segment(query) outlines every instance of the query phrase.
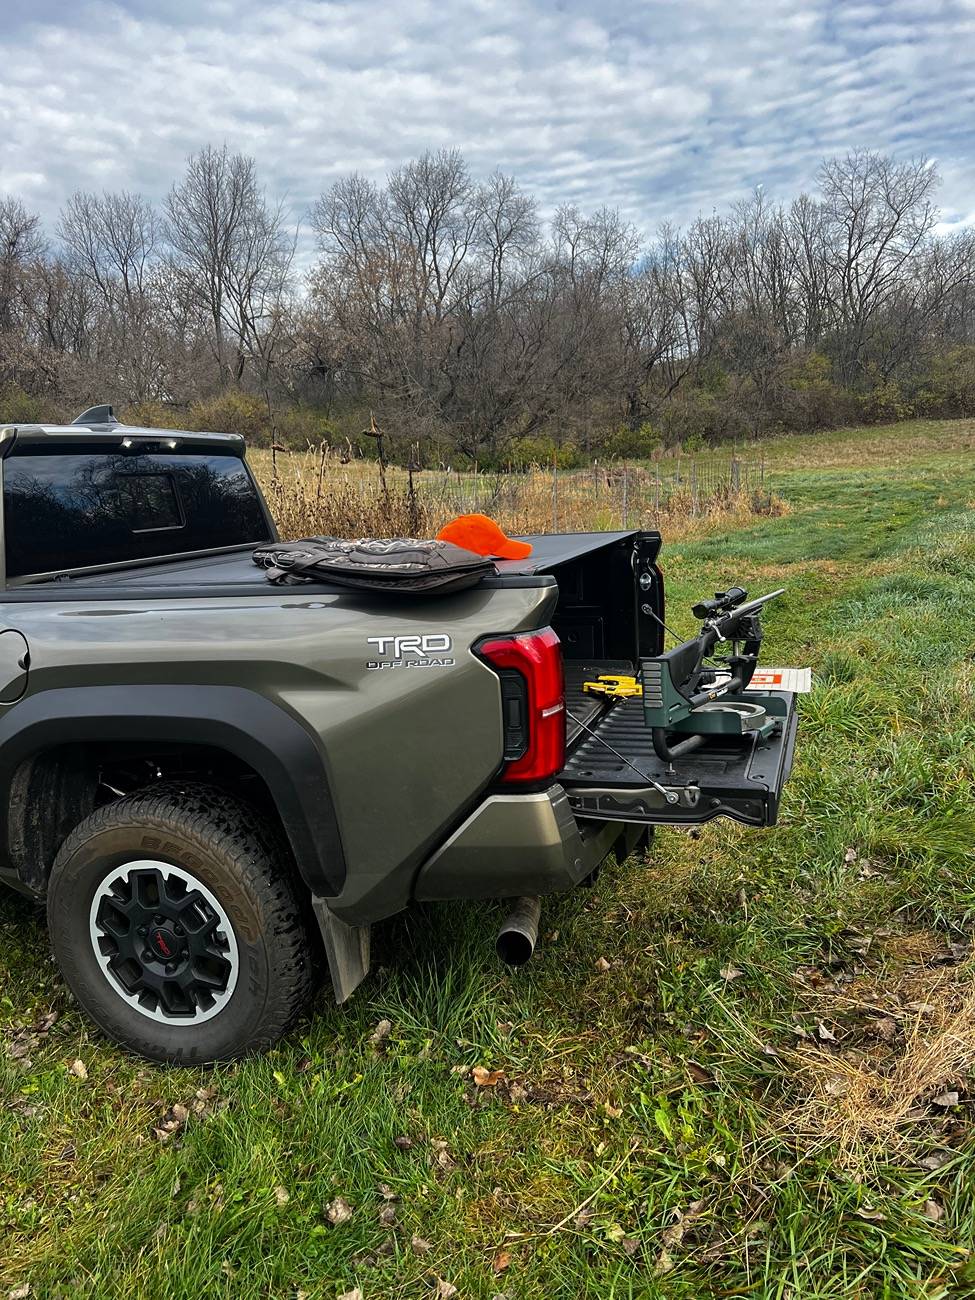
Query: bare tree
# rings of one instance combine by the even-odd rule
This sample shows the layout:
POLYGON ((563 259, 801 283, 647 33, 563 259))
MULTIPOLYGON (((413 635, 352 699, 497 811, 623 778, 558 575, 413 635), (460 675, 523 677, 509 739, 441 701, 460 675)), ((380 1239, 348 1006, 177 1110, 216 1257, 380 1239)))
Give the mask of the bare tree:
POLYGON ((527 439, 518 455, 551 454, 551 444, 640 447, 646 422, 668 437, 738 435, 909 410, 966 412, 975 371, 975 234, 938 234, 934 170, 924 159, 904 162, 861 150, 823 163, 815 189, 780 207, 760 189, 744 201, 646 241, 617 212, 564 205, 543 222, 534 199, 501 171, 477 182, 455 150, 428 153, 393 170, 382 184, 353 174, 331 185, 311 214, 321 253, 302 293, 293 271, 296 233, 259 185, 253 160, 224 146, 195 153, 159 211, 139 195, 77 193, 67 201, 49 247, 36 217, 15 197, 0 198, 0 388, 12 402, 39 398, 61 407, 108 394, 124 400, 191 403, 233 390, 265 405, 272 437, 289 408, 304 405, 361 429, 361 412, 371 409, 401 449, 420 441, 432 456, 458 451, 501 464, 512 440, 527 439))
POLYGON ((279 320, 295 248, 295 237, 286 230, 283 205, 270 206, 258 185, 254 160, 239 153, 231 153, 225 145, 220 151, 208 146, 189 158, 184 179, 170 191, 166 201, 167 234, 174 258, 205 323, 221 379, 240 384, 249 355, 263 365, 269 355, 263 333, 279 320))
POLYGON ((0 331, 6 332, 13 328, 17 317, 23 279, 28 270, 43 252, 44 242, 38 217, 28 211, 20 200, 12 197, 0 197, 0 331))
POLYGON ((894 298, 913 258, 923 249, 937 219, 932 196, 939 182, 936 171, 924 157, 903 164, 877 153, 857 151, 823 163, 819 175, 827 234, 827 254, 831 280, 830 304, 840 372, 844 380, 851 383, 863 374, 871 328, 894 298))
POLYGON ((160 219, 149 203, 139 195, 120 193, 94 194, 79 192, 71 197, 61 214, 57 232, 73 269, 92 288, 102 316, 101 349, 104 360, 111 361, 117 394, 140 402, 159 395, 158 331, 156 324, 159 315, 154 297, 155 275, 160 239, 160 219))

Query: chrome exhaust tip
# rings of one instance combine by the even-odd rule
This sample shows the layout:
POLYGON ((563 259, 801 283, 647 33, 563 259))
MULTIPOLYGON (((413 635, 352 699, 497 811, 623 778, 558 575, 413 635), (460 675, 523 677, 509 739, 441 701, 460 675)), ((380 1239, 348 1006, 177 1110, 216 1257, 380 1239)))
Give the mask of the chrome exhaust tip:
POLYGON ((517 967, 526 964, 532 956, 536 945, 541 912, 541 899, 536 896, 527 896, 519 899, 501 927, 496 940, 496 950, 500 959, 508 965, 517 967))

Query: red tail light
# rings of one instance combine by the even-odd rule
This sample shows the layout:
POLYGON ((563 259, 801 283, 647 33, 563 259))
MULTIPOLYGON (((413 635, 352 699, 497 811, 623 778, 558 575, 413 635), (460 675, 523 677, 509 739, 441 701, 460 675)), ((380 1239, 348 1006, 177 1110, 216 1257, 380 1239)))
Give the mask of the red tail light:
POLYGON ((537 632, 487 640, 476 647, 476 653, 493 668, 501 678, 505 766, 501 779, 506 783, 539 783, 550 779, 564 768, 566 736, 564 674, 559 638, 550 627, 537 632))

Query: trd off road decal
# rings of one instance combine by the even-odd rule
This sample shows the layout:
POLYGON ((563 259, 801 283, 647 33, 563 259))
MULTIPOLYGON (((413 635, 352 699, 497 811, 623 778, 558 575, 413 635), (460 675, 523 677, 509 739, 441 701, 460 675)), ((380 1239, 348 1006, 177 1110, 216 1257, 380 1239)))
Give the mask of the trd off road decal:
POLYGON ((445 634, 416 634, 401 636, 383 636, 367 638, 368 644, 376 647, 378 657, 367 662, 368 670, 379 670, 399 668, 447 667, 455 665, 455 659, 449 655, 452 648, 451 638, 445 634))

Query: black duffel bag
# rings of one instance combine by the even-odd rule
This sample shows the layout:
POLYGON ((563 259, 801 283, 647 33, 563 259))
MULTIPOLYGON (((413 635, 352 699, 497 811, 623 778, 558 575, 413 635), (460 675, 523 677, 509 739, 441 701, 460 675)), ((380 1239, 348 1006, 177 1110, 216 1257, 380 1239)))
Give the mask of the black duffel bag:
POLYGON ((274 583, 328 582, 360 590, 417 596, 447 594, 475 585, 484 577, 498 572, 491 560, 445 541, 407 538, 350 540, 328 537, 314 537, 292 542, 277 543, 259 548, 253 552, 254 562, 265 569, 267 578, 274 583))

